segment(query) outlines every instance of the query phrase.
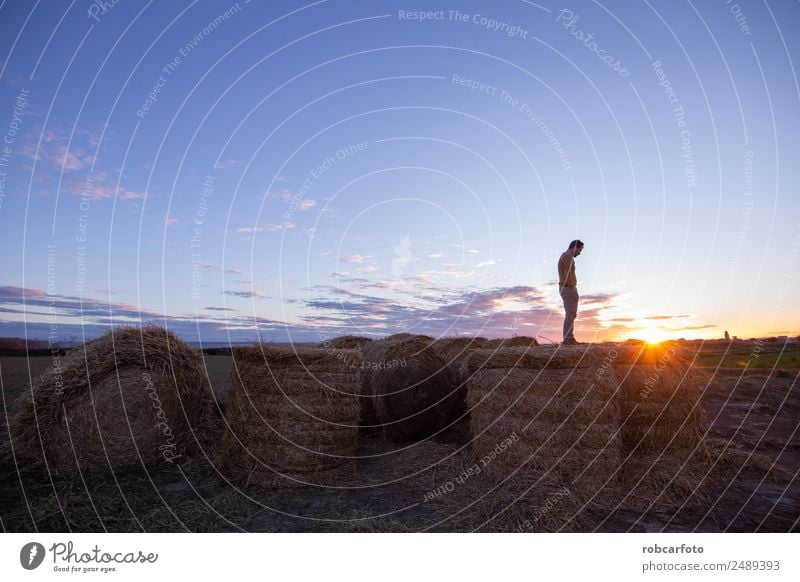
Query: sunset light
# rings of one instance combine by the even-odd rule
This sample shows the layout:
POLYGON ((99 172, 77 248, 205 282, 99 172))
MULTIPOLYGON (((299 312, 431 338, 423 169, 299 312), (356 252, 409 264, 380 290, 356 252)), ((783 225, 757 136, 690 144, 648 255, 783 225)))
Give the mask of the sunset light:
POLYGON ((653 327, 643 328, 639 330, 632 332, 631 337, 637 339, 641 339, 645 341, 649 344, 656 344, 670 339, 674 339, 669 332, 657 326, 653 327))

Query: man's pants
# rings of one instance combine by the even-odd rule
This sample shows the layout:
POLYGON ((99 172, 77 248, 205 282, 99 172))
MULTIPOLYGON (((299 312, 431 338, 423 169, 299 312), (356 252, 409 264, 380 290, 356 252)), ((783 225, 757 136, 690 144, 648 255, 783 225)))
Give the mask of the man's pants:
POLYGON ((574 322, 577 315, 577 311, 579 299, 577 288, 573 286, 560 287, 560 294, 562 298, 565 310, 565 316, 563 328, 563 337, 564 341, 571 341, 575 339, 574 334, 574 322))

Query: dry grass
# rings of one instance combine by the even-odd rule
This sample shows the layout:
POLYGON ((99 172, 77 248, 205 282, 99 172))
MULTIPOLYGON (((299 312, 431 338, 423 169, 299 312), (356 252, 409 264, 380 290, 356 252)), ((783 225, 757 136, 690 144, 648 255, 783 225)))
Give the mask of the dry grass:
POLYGON ((405 532, 423 529, 430 531, 540 532, 549 531, 579 531, 586 526, 583 518, 584 502, 574 490, 567 489, 553 477, 527 467, 501 482, 487 474, 487 466, 466 446, 461 447, 430 441, 423 441, 388 453, 381 458, 381 474, 387 479, 401 479, 405 489, 421 491, 421 505, 428 517, 415 528, 391 515, 371 517, 367 511, 357 512, 348 530, 360 532, 405 532))
POLYGON ((587 508, 584 500, 576 490, 567 486, 552 475, 523 466, 516 473, 508 475, 504 480, 498 481, 483 471, 460 484, 449 494, 442 497, 439 512, 439 528, 448 531, 469 531, 514 533, 519 532, 564 532, 585 531, 585 521, 583 513, 587 508))
POLYGON ((770 376, 753 374, 737 378, 735 385, 731 391, 731 398, 736 401, 752 403, 756 405, 761 404, 773 407, 779 407, 793 412, 800 411, 800 384, 792 374, 788 379, 785 375, 775 373, 770 376))
POLYGON ((30 391, 21 398, 20 409, 10 428, 16 453, 35 462, 46 461, 48 470, 56 474, 113 470, 140 465, 151 466, 166 462, 171 463, 191 450, 207 427, 211 398, 210 387, 203 371, 201 354, 164 328, 149 325, 143 328, 121 327, 71 351, 33 383, 30 391))
POLYGON ((351 520, 347 522, 345 529, 349 533, 364 533, 368 534, 391 533, 413 533, 417 532, 395 516, 370 516, 369 512, 365 510, 357 510, 352 515, 351 520))
POLYGON ((795 474, 783 468, 767 455, 733 442, 717 439, 708 439, 708 450, 711 462, 711 474, 715 480, 726 482, 738 480, 762 480, 775 483, 784 484, 792 483, 796 478, 795 474))
POLYGON ((623 464, 620 472, 623 488, 617 502, 621 508, 638 511, 674 510, 685 504, 690 506, 708 501, 703 484, 708 471, 708 457, 706 449, 702 447, 695 451, 666 451, 662 453, 640 452, 630 456, 623 464))
POLYGON ((429 487, 433 486, 438 479, 451 478, 458 475, 470 464, 474 461, 468 451, 464 448, 460 449, 453 445, 426 440, 417 442, 401 448, 386 453, 384 461, 386 468, 383 473, 387 480, 413 478, 429 487))
POLYGON ((226 418, 229 423, 224 435, 220 462, 224 473, 241 485, 280 486, 333 485, 352 474, 355 469, 355 453, 358 428, 361 354, 355 350, 340 350, 336 352, 317 348, 278 347, 267 344, 257 344, 251 347, 235 348, 226 418))

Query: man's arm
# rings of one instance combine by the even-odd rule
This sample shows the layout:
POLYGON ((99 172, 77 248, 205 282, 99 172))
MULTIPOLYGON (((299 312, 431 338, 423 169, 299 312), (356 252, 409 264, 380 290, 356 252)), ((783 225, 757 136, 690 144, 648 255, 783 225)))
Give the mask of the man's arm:
POLYGON ((569 275, 571 264, 570 257, 567 256, 567 254, 562 254, 558 262, 558 269, 559 285, 562 285, 568 282, 569 275))

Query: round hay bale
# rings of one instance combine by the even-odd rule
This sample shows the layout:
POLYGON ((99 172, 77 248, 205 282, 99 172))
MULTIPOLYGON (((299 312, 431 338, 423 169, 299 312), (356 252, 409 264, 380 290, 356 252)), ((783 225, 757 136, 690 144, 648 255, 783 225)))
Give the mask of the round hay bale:
POLYGON ((322 347, 337 349, 353 349, 361 347, 362 345, 373 341, 371 338, 349 335, 345 335, 322 342, 322 347))
POLYGON ((372 396, 372 408, 364 415, 367 419, 373 417, 390 439, 398 441, 421 439, 431 435, 451 421, 459 403, 458 380, 447 366, 445 361, 431 348, 431 343, 421 337, 393 341, 373 342, 364 352, 364 374, 363 378, 365 394, 372 396))
POLYGON ((378 424, 375 408, 374 378, 378 371, 381 362, 385 362, 385 355, 389 345, 397 342, 391 340, 383 339, 364 344, 359 347, 363 360, 361 374, 361 392, 362 398, 360 402, 361 407, 360 416, 360 425, 375 428, 378 424))
POLYGON ((230 376, 229 404, 226 413, 227 426, 223 439, 221 466, 223 472, 239 485, 284 486, 318 485, 325 486, 339 483, 354 472, 359 413, 361 354, 356 350, 338 350, 334 352, 323 348, 302 348, 260 344, 250 347, 236 348, 230 376))
POLYGON ((21 397, 20 410, 11 427, 14 448, 23 456, 36 461, 46 461, 49 472, 69 475, 78 472, 98 472, 142 465, 149 467, 165 462, 173 463, 193 448, 200 436, 208 427, 212 391, 205 374, 201 354, 164 328, 156 326, 117 328, 81 347, 75 348, 32 384, 31 392, 21 397))
POLYGON ((475 350, 483 348, 488 340, 481 337, 469 338, 471 337, 456 337, 452 338, 442 338, 432 343, 434 349, 443 359, 455 378, 456 378, 461 388, 465 389, 465 383, 466 377, 462 376, 462 368, 464 360, 475 350))

